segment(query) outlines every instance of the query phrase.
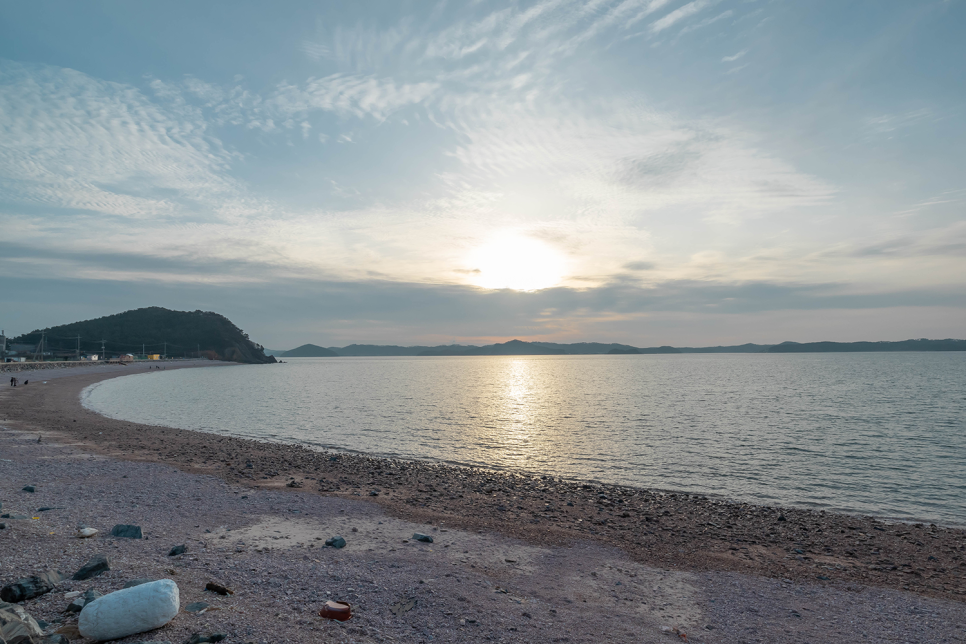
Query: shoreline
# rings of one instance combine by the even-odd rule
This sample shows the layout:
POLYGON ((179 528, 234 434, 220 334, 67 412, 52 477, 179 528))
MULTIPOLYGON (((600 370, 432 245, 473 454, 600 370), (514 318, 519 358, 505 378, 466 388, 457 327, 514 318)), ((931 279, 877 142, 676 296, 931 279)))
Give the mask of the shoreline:
POLYGON ((687 640, 694 643, 889 641, 961 641, 966 617, 966 533, 961 530, 890 524, 865 518, 725 502, 705 497, 624 488, 428 463, 337 453, 114 420, 83 408, 78 394, 87 385, 128 371, 62 376, 43 385, 0 389, 0 501, 13 518, 0 520, 0 584, 47 569, 71 574, 95 554, 109 554, 112 570, 85 582, 65 581, 54 591, 21 604, 32 615, 52 623, 46 633, 76 624, 76 617, 65 613, 67 591, 113 592, 133 578, 172 578, 180 587, 182 612, 159 632, 120 639, 119 644, 148 640, 185 641, 194 633, 222 632, 239 644, 313 644, 317 642, 633 642, 637 644, 687 640), (327 598, 352 602, 355 617, 346 624, 322 619, 315 614, 327 598), (108 534, 113 524, 143 525, 144 540, 114 539, 108 534), (230 598, 203 591, 210 580, 236 590, 230 598), (73 532, 81 522, 101 531, 93 539, 78 539, 73 532), (324 538, 342 534, 349 543, 344 549, 322 547, 324 538), (432 535, 435 544, 413 542, 414 532, 432 535), (170 547, 185 543, 187 554, 168 556, 170 547), (184 610, 198 600, 209 605, 201 613, 184 610), (21 492, 22 485, 36 485, 36 493, 21 492))
MULTIPOLYGON (((548 478, 559 483, 574 485, 590 484, 596 488, 606 488, 632 492, 641 491, 666 496, 689 497, 703 497, 710 501, 723 504, 781 510, 796 510, 859 520, 866 519, 886 525, 902 525, 911 526, 919 524, 966 532, 966 524, 945 523, 940 519, 917 517, 904 517, 870 514, 842 509, 761 503, 710 492, 696 492, 670 488, 648 487, 606 482, 599 479, 544 475, 539 472, 517 467, 511 468, 477 465, 456 461, 443 460, 431 457, 417 457, 395 456, 369 452, 333 445, 323 445, 300 443, 292 441, 261 439, 251 439, 212 432, 178 428, 168 425, 141 423, 112 417, 83 405, 84 394, 99 383, 110 378, 104 378, 82 389, 79 395, 81 407, 103 417, 144 427, 171 429, 252 442, 259 444, 277 445, 303 449, 329 457, 339 455, 392 462, 418 463, 431 467, 437 466, 462 470, 490 473, 496 476, 520 476, 532 479, 548 478)), ((121 376, 133 374, 117 374, 121 376)))
POLYGON ((445 523, 462 529, 487 530, 539 544, 556 545, 587 539, 622 549, 640 563, 690 570, 720 570, 820 582, 856 582, 966 602, 965 563, 966 529, 899 522, 799 508, 774 508, 692 494, 557 479, 545 476, 419 461, 406 461, 345 452, 315 451, 298 446, 137 424, 105 417, 83 407, 78 395, 87 386, 122 373, 99 373, 59 379, 41 388, 17 391, 19 399, 31 398, 29 405, 11 406, 6 419, 29 422, 45 433, 60 433, 90 450, 115 458, 171 464, 188 472, 210 474, 231 483, 266 489, 283 488, 294 480, 299 489, 342 498, 364 497, 400 519, 445 523))

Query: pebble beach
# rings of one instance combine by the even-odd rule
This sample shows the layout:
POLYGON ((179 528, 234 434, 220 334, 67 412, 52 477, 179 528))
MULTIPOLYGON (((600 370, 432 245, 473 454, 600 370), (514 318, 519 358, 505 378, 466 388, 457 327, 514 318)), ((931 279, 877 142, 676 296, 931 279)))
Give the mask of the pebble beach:
POLYGON ((183 642, 221 633, 227 642, 670 642, 833 642, 848 641, 966 642, 966 533, 963 529, 787 508, 756 506, 719 497, 606 485, 594 482, 333 452, 144 425, 103 417, 80 406, 79 393, 93 382, 131 372, 135 367, 99 366, 59 370, 57 375, 18 373, 30 386, 0 388, 0 513, 0 585, 52 569, 68 577, 52 591, 21 603, 32 616, 77 642, 76 614, 64 611, 78 592, 110 593, 137 579, 172 579, 181 591, 181 612, 162 629, 117 640, 183 642), (318 617, 318 610, 330 599, 351 603, 354 617, 345 623, 318 617), (71 575, 98 554, 109 558, 110 569, 91 579, 72 582, 71 575), (113 525, 139 525, 142 539, 111 537, 113 525), (92 538, 77 537, 79 524, 98 530, 92 538), (211 582, 232 590, 228 596, 204 589, 211 582), (346 540, 342 549, 323 545, 332 536, 346 540), (168 556, 180 544, 185 552, 168 556))

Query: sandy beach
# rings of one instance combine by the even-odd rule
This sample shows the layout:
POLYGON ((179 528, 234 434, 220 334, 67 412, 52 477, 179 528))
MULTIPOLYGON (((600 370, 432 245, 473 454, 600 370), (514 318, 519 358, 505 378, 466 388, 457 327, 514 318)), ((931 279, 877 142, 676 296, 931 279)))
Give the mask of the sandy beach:
POLYGON ((718 498, 338 453, 148 426, 106 418, 81 407, 78 394, 89 384, 140 368, 101 366, 27 375, 29 387, 0 387, 0 497, 3 513, 27 518, 0 518, 0 584, 49 568, 71 574, 96 553, 112 557, 111 571, 84 582, 67 581, 52 592, 24 604, 29 613, 50 622, 49 633, 77 621, 65 612, 67 592, 94 588, 106 594, 134 578, 174 579, 181 590, 181 604, 209 603, 204 613, 183 612, 160 631, 119 640, 185 642, 194 633, 227 633, 227 642, 591 642, 665 642, 686 640, 694 642, 963 642, 966 634, 966 531, 925 524, 906 524, 800 509, 759 507, 718 498), (355 618, 342 624, 315 615, 326 598, 352 602, 355 618), (114 524, 142 525, 143 540, 109 538, 114 524), (78 523, 99 529, 97 537, 82 540, 73 536, 78 523), (203 590, 210 580, 235 590, 227 598, 203 590), (325 538, 342 535, 349 545, 341 549, 322 547, 325 538), (187 545, 184 555, 166 556, 173 545, 187 545), (433 544, 413 541, 415 532, 433 536, 433 544))

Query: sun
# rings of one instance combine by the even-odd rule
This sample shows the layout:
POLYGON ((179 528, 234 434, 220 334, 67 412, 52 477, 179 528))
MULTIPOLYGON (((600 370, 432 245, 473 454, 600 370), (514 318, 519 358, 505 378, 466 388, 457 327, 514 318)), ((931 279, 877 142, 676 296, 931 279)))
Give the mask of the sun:
POLYGON ((522 291, 534 291, 552 287, 560 283, 564 272, 565 263, 563 255, 544 242, 516 233, 503 234, 491 240, 471 253, 468 258, 473 275, 473 282, 479 286, 489 289, 510 289, 522 291))

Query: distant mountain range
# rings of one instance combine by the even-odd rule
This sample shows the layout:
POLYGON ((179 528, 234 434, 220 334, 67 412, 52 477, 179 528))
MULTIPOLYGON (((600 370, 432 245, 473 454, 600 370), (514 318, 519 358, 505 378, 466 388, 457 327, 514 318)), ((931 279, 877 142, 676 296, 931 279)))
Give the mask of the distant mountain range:
POLYGON ((618 343, 577 343, 567 344, 543 342, 527 342, 518 340, 482 346, 468 345, 412 346, 351 344, 345 347, 324 347, 308 344, 289 351, 267 351, 278 357, 323 357, 404 356, 473 356, 496 355, 575 355, 605 354, 618 355, 641 354, 730 353, 797 353, 822 352, 936 351, 966 351, 966 340, 933 340, 921 339, 895 342, 858 342, 846 343, 826 342, 804 343, 786 342, 776 345, 748 344, 729 346, 699 347, 676 347, 666 346, 642 348, 618 343))
POLYGON ((338 357, 338 354, 331 350, 312 344, 306 344, 281 354, 285 357, 338 357))
POLYGON ((889 342, 870 342, 866 341, 846 343, 830 342, 797 343, 793 342, 786 342, 769 347, 767 352, 772 353, 858 352, 896 352, 919 351, 966 351, 966 340, 956 340, 952 339, 938 340, 921 339, 889 342))

